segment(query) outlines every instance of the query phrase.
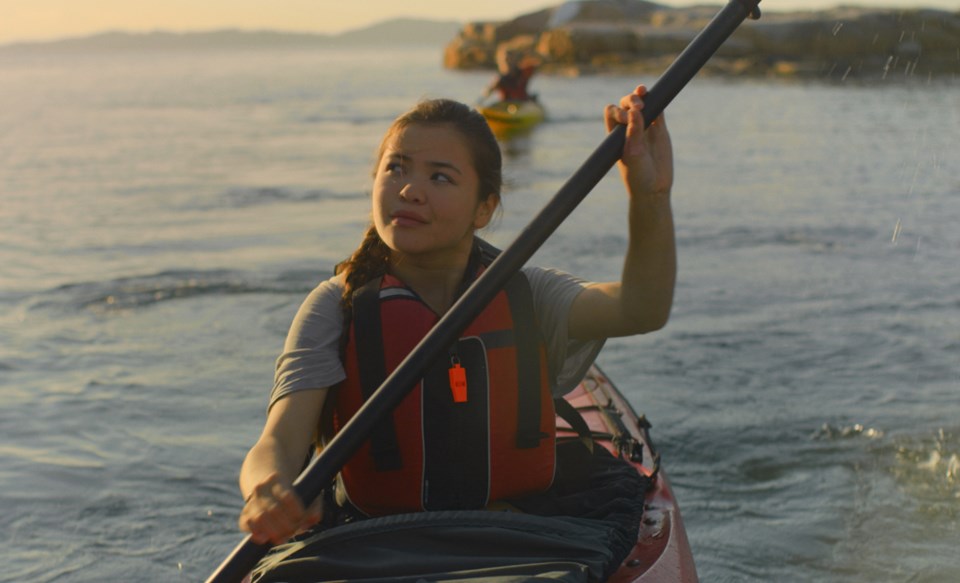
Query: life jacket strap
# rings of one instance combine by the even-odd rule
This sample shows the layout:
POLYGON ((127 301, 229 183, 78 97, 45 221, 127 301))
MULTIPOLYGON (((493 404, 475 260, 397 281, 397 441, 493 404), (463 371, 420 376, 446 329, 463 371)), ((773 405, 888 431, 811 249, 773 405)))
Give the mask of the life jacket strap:
MULTIPOLYGON (((353 300, 353 326, 358 357, 367 356, 359 370, 361 393, 366 403, 387 377, 383 346, 380 305, 380 288, 383 277, 378 277, 364 285, 356 291, 353 300)), ((398 470, 403 466, 395 429, 393 415, 389 415, 375 427, 370 436, 371 451, 377 471, 398 470)))
POLYGON ((539 447, 541 439, 549 437, 540 431, 542 410, 541 403, 541 366, 539 334, 535 319, 532 292, 527 278, 518 272, 508 282, 505 287, 514 327, 518 376, 518 410, 517 445, 518 449, 529 449, 539 447))

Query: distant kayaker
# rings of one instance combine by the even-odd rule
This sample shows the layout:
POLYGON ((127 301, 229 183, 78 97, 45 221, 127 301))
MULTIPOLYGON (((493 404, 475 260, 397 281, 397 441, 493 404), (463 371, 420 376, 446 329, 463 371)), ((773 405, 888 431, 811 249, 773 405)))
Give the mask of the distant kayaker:
POLYGON ((435 509, 481 509, 504 498, 535 494, 549 487, 554 473, 553 400, 575 387, 607 338, 645 333, 664 327, 672 305, 676 268, 674 231, 670 199, 673 177, 672 145, 662 117, 645 131, 641 109, 646 90, 642 85, 603 112, 608 132, 619 123, 628 126, 620 170, 629 198, 627 247, 620 280, 595 284, 552 269, 526 266, 468 328, 468 333, 440 358, 421 384, 346 465, 338 479, 311 508, 305 508, 290 486, 316 447, 338 430, 369 394, 371 382, 389 373, 439 316, 447 311, 490 259, 490 250, 476 235, 501 211, 501 150, 482 115, 464 104, 444 99, 425 101, 396 119, 382 140, 373 174, 372 219, 357 250, 306 298, 293 322, 278 362, 265 425, 242 465, 238 484, 245 502, 238 524, 258 544, 279 544, 321 520, 345 511, 357 516, 435 509), (468 461, 474 455, 490 455, 489 466, 506 467, 510 476, 466 476, 448 469, 445 460, 468 461), (489 441, 476 446, 475 437, 489 425, 489 441), (533 418, 532 432, 523 428, 533 418))
POLYGON ((542 64, 542 58, 535 53, 522 53, 506 50, 499 50, 497 54, 498 77, 484 92, 484 100, 497 90, 501 101, 525 101, 536 99, 536 95, 528 93, 528 85, 537 68, 542 64))

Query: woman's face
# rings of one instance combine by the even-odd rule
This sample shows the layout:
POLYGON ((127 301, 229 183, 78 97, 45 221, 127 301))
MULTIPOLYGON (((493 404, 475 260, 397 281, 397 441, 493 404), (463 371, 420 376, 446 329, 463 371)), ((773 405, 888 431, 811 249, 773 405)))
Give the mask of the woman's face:
POLYGON ((497 195, 488 196, 484 202, 480 201, 478 176, 469 150, 462 135, 448 125, 413 124, 397 132, 387 140, 375 174, 373 193, 373 220, 380 237, 393 252, 429 260, 434 263, 455 265, 470 253, 474 230, 487 225, 497 204, 497 195))

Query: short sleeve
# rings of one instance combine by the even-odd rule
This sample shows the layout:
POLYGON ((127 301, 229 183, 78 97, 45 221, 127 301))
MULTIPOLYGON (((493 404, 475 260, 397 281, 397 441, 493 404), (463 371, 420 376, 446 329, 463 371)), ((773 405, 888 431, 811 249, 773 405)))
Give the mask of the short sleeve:
POLYGON ((343 328, 343 314, 340 303, 343 287, 342 277, 334 277, 323 282, 310 293, 300 307, 290 327, 282 353, 277 360, 273 390, 269 400, 270 407, 281 398, 296 391, 331 387, 345 379, 346 375, 339 354, 340 340, 343 328))
POLYGON ((574 388, 582 379, 605 344, 605 339, 582 340, 570 338, 568 330, 569 314, 570 307, 574 300, 587 286, 588 282, 559 270, 534 267, 525 267, 523 271, 530 283, 533 294, 536 315, 546 347, 548 358, 548 368, 551 376, 553 393, 555 397, 563 396, 574 388))

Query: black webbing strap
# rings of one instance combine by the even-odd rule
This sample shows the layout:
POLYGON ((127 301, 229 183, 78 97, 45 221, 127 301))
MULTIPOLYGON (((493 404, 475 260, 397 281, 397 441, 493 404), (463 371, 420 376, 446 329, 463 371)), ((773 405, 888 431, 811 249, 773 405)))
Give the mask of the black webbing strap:
POLYGON ((522 449, 536 448, 547 435, 540 431, 542 415, 541 406, 541 380, 539 335, 535 319, 532 292, 528 281, 524 275, 518 272, 508 282, 505 287, 512 317, 514 330, 518 381, 518 409, 517 448, 522 449))
MULTIPOLYGON (((364 401, 368 400, 384 381, 387 376, 381 323, 380 292, 382 277, 378 277, 363 286, 355 292, 353 299, 353 326, 355 337, 356 356, 358 363, 361 391, 364 401)), ((389 415, 372 433, 370 437, 372 455, 378 471, 398 470, 402 465, 393 415, 389 415)))
POLYGON ((557 415, 569 424, 571 429, 577 433, 580 440, 588 450, 592 453, 594 449, 594 441, 592 432, 584 419, 577 409, 570 404, 565 398, 554 398, 554 404, 557 415))
MULTIPOLYGON (((541 439, 548 437, 540 431, 540 426, 542 413, 540 403, 541 372, 540 365, 540 337, 534 314, 533 297, 529 282, 522 272, 517 272, 508 282, 504 289, 507 295, 512 317, 518 370, 518 412, 517 447, 521 449, 537 448, 541 439)), ((500 250, 480 238, 476 238, 476 247, 479 251, 484 265, 488 265, 499 255, 500 250)))

